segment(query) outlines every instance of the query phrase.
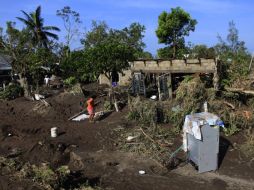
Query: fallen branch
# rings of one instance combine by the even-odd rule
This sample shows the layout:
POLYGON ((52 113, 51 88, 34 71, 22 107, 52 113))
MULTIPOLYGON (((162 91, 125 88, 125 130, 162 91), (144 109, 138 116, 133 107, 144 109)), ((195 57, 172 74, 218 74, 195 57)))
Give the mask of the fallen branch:
POLYGON ((156 144, 157 144, 161 147, 166 147, 164 145, 152 139, 149 135, 145 133, 143 129, 140 127, 141 132, 151 141, 156 144))
POLYGON ((145 144, 141 142, 137 143, 131 142, 133 143, 125 143, 128 145, 132 145, 145 144))
POLYGON ((244 88, 225 88, 227 91, 241 93, 252 95, 254 95, 254 91, 252 90, 244 90, 244 88))
POLYGON ((156 144, 158 143, 150 137, 150 136, 146 134, 142 128, 140 127, 141 132, 145 135, 148 139, 156 144))
POLYGON ((235 110, 235 106, 232 104, 226 101, 222 102, 227 105, 233 109, 234 110, 235 110))

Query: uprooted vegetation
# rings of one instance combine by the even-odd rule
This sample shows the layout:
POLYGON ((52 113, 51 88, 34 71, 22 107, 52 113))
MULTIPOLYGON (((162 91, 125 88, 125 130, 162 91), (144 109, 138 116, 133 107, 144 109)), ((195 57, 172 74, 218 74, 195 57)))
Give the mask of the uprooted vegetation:
POLYGON ((43 162, 40 166, 32 165, 28 163, 23 163, 16 158, 16 159, 0 157, 0 171, 1 175, 10 175, 14 178, 21 180, 28 180, 32 181, 35 185, 41 189, 50 190, 64 189, 75 190, 99 190, 100 188, 95 185, 90 183, 89 180, 84 177, 79 173, 71 171, 67 165, 59 166, 61 167, 54 169, 47 164, 43 162))
MULTIPOLYGON (((177 148, 172 144, 176 141, 176 137, 180 137, 179 135, 182 129, 183 123, 186 115, 203 111, 203 106, 204 102, 208 102, 208 111, 217 115, 224 121, 225 127, 223 131, 227 137, 246 130, 252 128, 254 123, 253 114, 253 98, 249 97, 243 97, 237 93, 224 91, 220 92, 216 92, 213 88, 206 88, 204 82, 203 83, 199 77, 191 79, 187 77, 180 85, 176 91, 176 98, 171 101, 158 102, 150 100, 143 99, 140 97, 129 97, 128 104, 129 110, 128 119, 138 121, 138 126, 133 129, 129 129, 126 133, 121 135, 119 142, 119 144, 122 150, 138 153, 149 157, 156 160, 162 164, 167 166, 172 164, 170 159, 170 155, 177 148)), ((248 155, 253 153, 253 133, 249 133, 246 136, 246 144, 242 150, 248 155)))
POLYGON ((240 147, 241 151, 245 154, 244 155, 251 159, 251 161, 253 161, 254 153, 254 134, 253 130, 249 129, 250 130, 246 130, 245 135, 245 141, 240 147))

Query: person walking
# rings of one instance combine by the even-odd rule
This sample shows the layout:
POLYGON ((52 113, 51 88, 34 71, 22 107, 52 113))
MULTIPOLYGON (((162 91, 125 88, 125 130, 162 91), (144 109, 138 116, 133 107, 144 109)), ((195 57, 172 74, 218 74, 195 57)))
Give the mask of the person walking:
POLYGON ((94 118, 95 114, 94 109, 94 100, 92 97, 88 99, 87 102, 87 109, 89 116, 89 120, 90 122, 94 122, 94 118))

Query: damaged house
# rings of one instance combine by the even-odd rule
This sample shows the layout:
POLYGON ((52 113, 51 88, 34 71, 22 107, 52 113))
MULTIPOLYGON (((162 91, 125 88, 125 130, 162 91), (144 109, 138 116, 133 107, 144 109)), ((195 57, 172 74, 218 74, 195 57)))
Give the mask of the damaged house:
POLYGON ((11 81, 12 79, 11 75, 12 71, 12 68, 10 62, 11 64, 11 58, 9 56, 3 55, 0 54, 0 85, 2 88, 3 84, 5 84, 11 81))
MULTIPOLYGON (((130 67, 121 74, 120 72, 118 75, 118 81, 113 81, 118 83, 121 86, 131 86, 131 89, 134 94, 140 94, 149 97, 148 89, 152 87, 157 92, 155 92, 160 100, 173 98, 173 91, 177 89, 177 84, 182 80, 184 76, 189 75, 197 74, 198 75, 208 76, 211 78, 211 82, 215 89, 218 89, 219 83, 219 79, 218 70, 219 60, 215 59, 188 59, 178 60, 174 59, 170 60, 158 59, 141 59, 130 63, 130 67)), ((99 79, 100 84, 110 84, 110 81, 102 74, 99 79)))

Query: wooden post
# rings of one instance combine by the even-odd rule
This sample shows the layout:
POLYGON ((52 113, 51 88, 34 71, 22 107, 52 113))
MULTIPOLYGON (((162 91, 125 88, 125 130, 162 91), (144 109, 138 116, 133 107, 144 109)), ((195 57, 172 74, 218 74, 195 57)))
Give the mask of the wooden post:
POLYGON ((170 72, 167 77, 167 82, 168 92, 169 94, 168 99, 172 99, 172 95, 173 97, 172 93, 173 95, 172 84, 172 77, 170 72))
POLYGON ((156 78, 157 80, 157 84, 158 90, 159 100, 161 100, 161 93, 160 82, 160 78, 157 74, 156 78))
POLYGON ((214 88, 217 92, 219 89, 219 81, 218 66, 218 60, 216 57, 215 64, 216 66, 215 71, 213 77, 213 82, 214 88))
POLYGON ((145 85, 146 74, 142 80, 144 88, 144 97, 146 97, 146 83, 145 85))

